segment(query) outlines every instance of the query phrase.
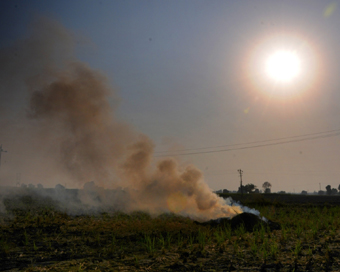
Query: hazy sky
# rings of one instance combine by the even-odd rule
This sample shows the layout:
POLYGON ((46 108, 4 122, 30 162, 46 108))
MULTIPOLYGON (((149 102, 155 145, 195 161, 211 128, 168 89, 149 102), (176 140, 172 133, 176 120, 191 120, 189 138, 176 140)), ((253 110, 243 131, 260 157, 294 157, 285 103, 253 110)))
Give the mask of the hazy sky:
MULTIPOLYGON (((337 189, 340 182, 340 143, 339 139, 340 125, 340 52, 340 1, 314 1, 310 0, 288 1, 175 1, 86 1, 9 1, 0 1, 0 48, 7 48, 26 36, 28 27, 34 18, 44 16, 57 21, 76 36, 77 44, 75 52, 78 59, 103 72, 117 91, 121 99, 118 111, 120 117, 151 138, 156 144, 156 153, 170 148, 180 161, 193 163, 204 172, 206 182, 213 189, 223 189, 236 190, 239 185, 238 169, 243 169, 243 183, 253 183, 260 188, 265 181, 270 181, 273 191, 301 192, 301 190, 315 191, 329 184, 337 189), (301 73, 289 83, 277 83, 265 74, 264 67, 269 56, 282 49, 295 51, 301 62, 301 73), (184 153, 195 153, 187 155, 177 155, 184 153), (283 141, 291 143, 278 144, 283 141)), ((1 88, 1 106, 18 111, 24 101, 25 97, 12 97, 5 88, 1 88)), ((2 154, 3 169, 5 168, 10 151, 2 154)), ((0 135, 0 143, 7 148, 0 135)))

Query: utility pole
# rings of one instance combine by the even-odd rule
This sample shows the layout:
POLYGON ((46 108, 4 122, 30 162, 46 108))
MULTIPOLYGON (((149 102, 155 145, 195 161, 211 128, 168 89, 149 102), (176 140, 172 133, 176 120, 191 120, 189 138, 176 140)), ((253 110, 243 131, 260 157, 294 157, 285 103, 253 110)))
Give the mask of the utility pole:
POLYGON ((20 185, 21 177, 21 173, 16 173, 16 185, 20 186, 18 185, 20 185))
POLYGON ((238 171, 240 175, 240 186, 242 197, 243 195, 242 180, 242 175, 243 171, 240 169, 238 169, 238 171))
POLYGON ((4 150, 3 151, 2 145, 1 143, 0 148, 0 168, 1 166, 1 153, 4 152, 8 152, 4 150))

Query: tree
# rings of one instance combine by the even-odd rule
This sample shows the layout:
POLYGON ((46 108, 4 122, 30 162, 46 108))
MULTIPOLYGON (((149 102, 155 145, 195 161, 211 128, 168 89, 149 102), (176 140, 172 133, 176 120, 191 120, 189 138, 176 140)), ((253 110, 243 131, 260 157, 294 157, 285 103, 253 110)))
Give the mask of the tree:
POLYGON ((248 184, 246 185, 242 185, 242 191, 241 189, 241 185, 238 189, 238 193, 244 192, 242 193, 253 193, 255 192, 256 186, 253 184, 248 184))
POLYGON ((338 193, 338 190, 335 188, 331 188, 331 185, 328 185, 324 188, 326 188, 326 193, 329 195, 334 195, 338 193))
POLYGON ((246 191, 245 187, 243 184, 241 188, 241 186, 239 187, 237 192, 240 193, 245 193, 246 191))
POLYGON ((55 190, 60 191, 65 190, 65 187, 63 185, 59 184, 58 183, 55 187, 55 190))
POLYGON ((248 184, 244 186, 245 192, 248 193, 254 193, 254 192, 256 188, 257 187, 253 184, 248 184))
POLYGON ((265 182, 264 182, 262 186, 264 190, 264 193, 271 193, 271 189, 272 185, 267 181, 265 182))

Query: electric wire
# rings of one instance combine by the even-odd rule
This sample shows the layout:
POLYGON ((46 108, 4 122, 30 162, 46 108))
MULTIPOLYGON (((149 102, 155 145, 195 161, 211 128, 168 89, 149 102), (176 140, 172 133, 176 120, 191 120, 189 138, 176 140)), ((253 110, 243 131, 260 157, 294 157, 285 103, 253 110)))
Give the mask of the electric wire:
MULTIPOLYGON (((225 149, 213 150, 206 151, 188 152, 173 152, 169 154, 163 154, 165 155, 159 154, 154 156, 157 157, 180 156, 189 155, 204 154, 215 153, 232 151, 237 150, 242 150, 247 149, 264 147, 268 146, 272 146, 290 143, 318 139, 332 137, 340 135, 340 130, 334 130, 332 131, 326 132, 322 132, 310 134, 305 134, 305 136, 311 135, 309 136, 311 137, 305 137, 304 138, 303 135, 276 139, 276 140, 291 139, 291 140, 282 141, 270 143, 267 142, 274 141, 275 140, 260 141, 256 142, 252 142, 243 144, 243 145, 247 145, 257 143, 265 142, 267 143, 262 144, 246 146, 230 148, 225 149), (295 139, 293 138, 298 138, 296 137, 303 137, 299 139, 295 139), (319 134, 324 134, 329 133, 325 135, 321 135, 319 134)), ((228 145, 231 146, 242 145, 240 144, 237 144, 233 145, 228 145)), ((200 149, 196 149, 194 150, 198 150, 200 149)))
MULTIPOLYGON (((195 148, 185 149, 177 150, 177 152, 189 151, 193 151, 209 149, 220 148, 231 146, 236 146, 253 144, 269 142, 283 140, 297 138, 309 136, 311 136, 329 133, 333 133, 340 132, 340 129, 335 129, 337 130, 323 131, 325 132, 312 133, 299 135, 287 137, 278 138, 252 142, 242 143, 233 144, 216 146, 207 147, 195 148)), ((172 152, 166 151, 158 151, 154 153, 157 154, 170 153, 172 152)))

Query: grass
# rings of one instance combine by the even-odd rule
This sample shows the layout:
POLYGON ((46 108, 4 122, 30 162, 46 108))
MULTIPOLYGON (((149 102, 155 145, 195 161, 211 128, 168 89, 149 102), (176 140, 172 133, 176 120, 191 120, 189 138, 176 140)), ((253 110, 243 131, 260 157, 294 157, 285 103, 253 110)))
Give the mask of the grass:
POLYGON ((0 254, 2 254, 6 256, 7 256, 8 252, 9 253, 11 246, 6 237, 1 237, 0 242, 0 254))
POLYGON ((151 254, 153 254, 154 253, 156 249, 155 244, 155 237, 151 237, 150 235, 145 235, 144 238, 144 244, 148 253, 151 254))
POLYGON ((167 232, 166 237, 166 244, 167 248, 171 248, 170 247, 172 243, 172 234, 169 232, 167 232))
POLYGON ((256 239, 257 238, 253 239, 250 247, 251 251, 251 254, 255 257, 257 256, 259 248, 257 242, 256 243, 256 239))
POLYGON ((28 264, 34 260, 36 272, 40 269, 77 271, 100 270, 119 270, 180 271, 186 268, 193 271, 229 271, 231 266, 241 271, 247 267, 260 267, 264 264, 279 264, 287 271, 293 271, 293 269, 306 270, 307 264, 317 271, 324 271, 326 263, 329 271, 340 271, 340 247, 337 243, 340 239, 340 206, 284 205, 266 205, 254 203, 251 207, 259 210, 263 216, 281 224, 282 230, 269 231, 265 226, 248 233, 243 226, 235 230, 231 230, 230 226, 213 228, 195 224, 190 218, 169 214, 154 216, 144 212, 136 212, 129 214, 118 212, 110 214, 106 213, 89 216, 71 216, 51 208, 38 210, 17 211, 11 219, 1 220, 0 231, 0 262, 5 264, 8 270, 20 267, 29 269, 28 264), (222 268, 221 263, 229 265, 222 268), (47 259, 51 263, 43 263, 47 259))
POLYGON ((302 247, 301 242, 302 241, 298 240, 295 245, 295 246, 292 251, 293 254, 296 258, 299 257, 300 253, 301 255, 302 247))
POLYGON ((206 244, 207 237, 207 233, 204 231, 201 230, 203 229, 199 229, 198 232, 197 239, 198 243, 202 249, 203 249, 206 244))

